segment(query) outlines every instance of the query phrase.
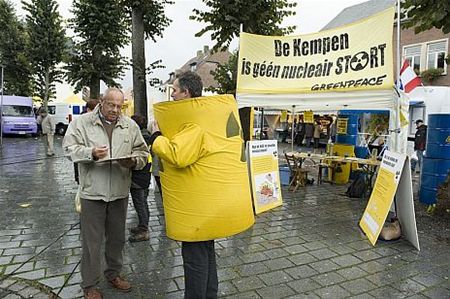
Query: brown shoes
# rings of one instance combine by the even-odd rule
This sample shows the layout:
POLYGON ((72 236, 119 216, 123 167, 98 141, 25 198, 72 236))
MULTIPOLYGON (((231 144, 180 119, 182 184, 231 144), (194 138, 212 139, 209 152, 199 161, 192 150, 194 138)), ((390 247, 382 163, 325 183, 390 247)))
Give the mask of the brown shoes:
POLYGON ((111 280, 109 280, 109 284, 114 288, 120 291, 125 292, 129 292, 131 289, 131 284, 126 280, 118 276, 117 277, 111 280))
POLYGON ((89 289, 84 290, 84 298, 87 299, 102 299, 102 293, 97 289, 93 288, 89 288, 89 289))
POLYGON ((135 242, 148 241, 149 239, 149 235, 148 231, 140 231, 140 232, 132 234, 129 238, 130 243, 131 242, 135 242))

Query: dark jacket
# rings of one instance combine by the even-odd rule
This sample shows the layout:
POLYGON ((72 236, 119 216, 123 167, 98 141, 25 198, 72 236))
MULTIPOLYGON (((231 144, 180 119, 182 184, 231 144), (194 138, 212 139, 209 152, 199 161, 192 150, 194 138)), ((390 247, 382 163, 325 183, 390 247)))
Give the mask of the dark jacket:
POLYGON ((421 125, 421 126, 417 128, 417 130, 415 134, 414 146, 414 150, 419 150, 424 151, 426 146, 427 127, 426 125, 421 125))
MULTIPOLYGON (((139 170, 133 170, 132 173, 132 188, 142 188, 146 189, 149 188, 151 177, 151 163, 147 163, 143 169, 139 170)), ((141 132, 144 139, 147 145, 151 144, 150 143, 150 136, 149 132, 145 129, 142 129, 141 132)))

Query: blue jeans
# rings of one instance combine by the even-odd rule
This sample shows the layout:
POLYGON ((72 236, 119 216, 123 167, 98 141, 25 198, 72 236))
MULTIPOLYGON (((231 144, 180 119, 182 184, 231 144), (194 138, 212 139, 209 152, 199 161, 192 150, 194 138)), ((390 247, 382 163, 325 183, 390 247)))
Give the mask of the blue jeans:
POLYGON ((423 164, 422 165, 423 159, 423 152, 425 151, 421 150, 417 150, 416 152, 418 159, 418 163, 419 169, 421 172, 421 168, 423 164))
POLYGON ((136 211, 138 218, 138 226, 143 228, 148 229, 149 217, 149 211, 147 199, 149 191, 148 188, 131 188, 130 191, 134 207, 136 211))
POLYGON ((184 272, 185 282, 185 299, 213 299, 217 298, 218 288, 218 280, 214 244, 214 240, 209 241, 193 242, 182 242, 182 252, 184 272))

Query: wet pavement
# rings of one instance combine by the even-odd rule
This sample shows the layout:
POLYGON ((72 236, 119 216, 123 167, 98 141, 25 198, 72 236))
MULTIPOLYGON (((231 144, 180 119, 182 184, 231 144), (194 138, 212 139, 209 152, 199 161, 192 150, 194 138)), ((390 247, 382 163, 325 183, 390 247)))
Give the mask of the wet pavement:
MULTIPOLYGON (((426 207, 416 201, 416 215, 421 249, 420 253, 404 239, 393 242, 379 242, 373 248, 357 226, 368 200, 347 198, 344 194, 347 186, 323 184, 299 188, 294 194, 283 188, 283 206, 259 215, 253 228, 237 236, 216 241, 219 272, 219 297, 227 298, 450 298, 450 251, 449 222, 427 214, 426 207)), ((56 139, 56 157, 46 158, 42 139, 9 137, 4 139, 4 146, 0 155, 0 298, 46 298, 50 297, 81 298, 79 264, 80 257, 79 216, 75 213, 73 202, 77 187, 73 179, 73 164, 61 155, 61 139, 56 139)), ((125 245, 123 274, 133 283, 132 292, 125 294, 116 292, 103 281, 100 286, 106 298, 182 298, 184 286, 180 244, 165 237, 163 213, 159 193, 149 192, 151 241, 125 245)), ((136 224, 136 215, 130 203, 127 222, 128 228, 136 224)))

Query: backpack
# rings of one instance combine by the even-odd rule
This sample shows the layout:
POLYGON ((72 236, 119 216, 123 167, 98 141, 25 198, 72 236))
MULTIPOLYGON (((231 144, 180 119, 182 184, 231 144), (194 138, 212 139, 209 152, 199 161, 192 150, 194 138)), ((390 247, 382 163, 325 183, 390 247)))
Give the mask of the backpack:
POLYGON ((364 175, 360 175, 354 180, 348 188, 346 192, 346 194, 348 197, 355 198, 361 198, 364 196, 366 189, 366 184, 364 175))

